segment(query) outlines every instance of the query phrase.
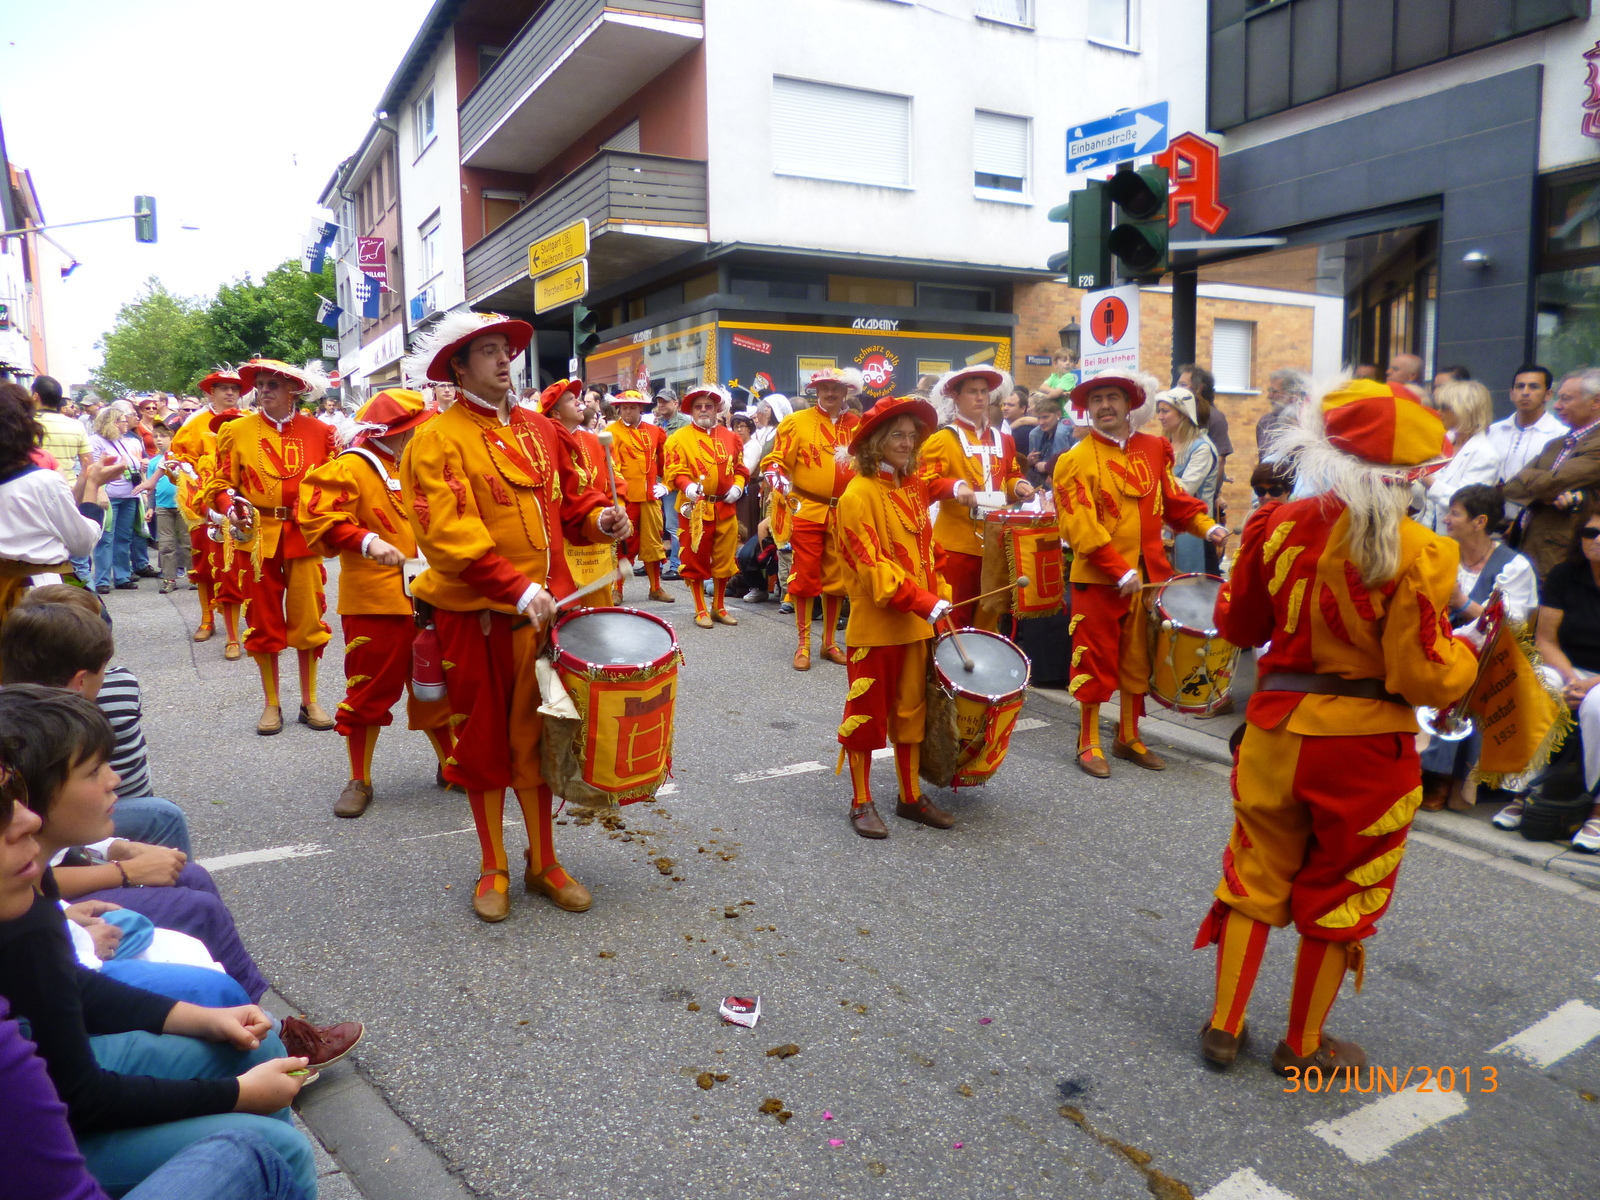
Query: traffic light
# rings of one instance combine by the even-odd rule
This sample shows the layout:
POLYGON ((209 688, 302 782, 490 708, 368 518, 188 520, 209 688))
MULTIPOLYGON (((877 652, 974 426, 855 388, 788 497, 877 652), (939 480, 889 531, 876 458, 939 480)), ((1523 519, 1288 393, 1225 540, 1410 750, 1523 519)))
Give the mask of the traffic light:
POLYGON ((1090 290, 1106 287, 1111 283, 1110 256, 1107 239, 1110 231, 1111 202, 1106 183, 1091 179, 1084 188, 1071 194, 1068 203, 1054 208, 1048 214, 1050 221, 1067 223, 1069 227, 1069 249, 1050 257, 1046 267, 1066 276, 1070 286, 1090 290))
POLYGON ((156 212, 156 203, 154 197, 141 195, 135 197, 134 206, 135 214, 135 231, 136 241, 140 243, 155 243, 157 239, 156 212))
POLYGON ((1125 275, 1132 278, 1159 276, 1168 271, 1168 205, 1169 175, 1166 167, 1146 166, 1136 170, 1122 169, 1115 173, 1107 186, 1111 199, 1117 206, 1121 220, 1110 232, 1109 250, 1123 266, 1125 275))
POLYGON ((596 311, 588 308, 580 302, 574 304, 572 317, 573 323, 573 356, 581 360, 593 351, 601 341, 598 332, 600 314, 596 311))

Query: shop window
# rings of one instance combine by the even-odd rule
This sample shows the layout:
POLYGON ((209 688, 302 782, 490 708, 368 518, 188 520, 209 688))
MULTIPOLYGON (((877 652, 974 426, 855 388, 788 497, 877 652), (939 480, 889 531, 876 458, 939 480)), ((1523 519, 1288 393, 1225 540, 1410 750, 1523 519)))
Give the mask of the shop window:
POLYGON ((1249 321, 1219 319, 1214 322, 1212 346, 1212 367, 1216 392, 1235 394, 1253 392, 1252 375, 1255 322, 1249 321))
POLYGON ((1548 177, 1543 181, 1540 268, 1537 285, 1537 360, 1558 375, 1600 361, 1600 170, 1591 167, 1548 177))
POLYGON ((1030 119, 978 110, 974 122, 974 185, 980 195, 997 192, 1006 194, 995 198, 1021 199, 1028 190, 1030 150, 1030 119))
POLYGON ((920 307, 947 310, 994 312, 994 298, 992 289, 943 285, 920 284, 917 289, 917 302, 920 307))
POLYGON ((522 192, 486 190, 482 192, 483 210, 483 233, 486 237, 518 213, 526 199, 526 194, 522 192))
POLYGON ((827 300, 834 302, 868 306, 914 306, 916 286, 912 281, 836 275, 829 275, 827 300))
POLYGON ((640 153, 640 121, 636 119, 624 126, 600 145, 600 150, 633 153, 640 153))
POLYGON ((784 271, 773 271, 745 268, 730 271, 729 288, 733 294, 756 300, 774 299, 781 300, 820 301, 829 299, 829 284, 827 276, 819 273, 784 271))
POLYGON ((774 173, 878 186, 910 187, 910 97, 774 76, 772 130, 774 173))

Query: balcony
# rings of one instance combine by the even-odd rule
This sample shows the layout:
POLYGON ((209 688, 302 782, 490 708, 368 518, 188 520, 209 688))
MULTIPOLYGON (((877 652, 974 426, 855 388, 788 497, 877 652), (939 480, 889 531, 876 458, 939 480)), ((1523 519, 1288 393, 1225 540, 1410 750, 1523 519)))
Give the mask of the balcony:
POLYGON ((691 244, 708 241, 705 162, 621 152, 600 153, 465 252, 466 293, 471 304, 503 311, 532 312, 532 284, 528 271, 528 248, 533 243, 585 216, 590 222, 589 287, 593 291, 680 254, 691 244))
POLYGON ((526 173, 535 172, 607 114, 628 94, 639 89, 703 39, 703 0, 550 0, 522 29, 491 70, 459 106, 462 163, 471 167, 526 173))

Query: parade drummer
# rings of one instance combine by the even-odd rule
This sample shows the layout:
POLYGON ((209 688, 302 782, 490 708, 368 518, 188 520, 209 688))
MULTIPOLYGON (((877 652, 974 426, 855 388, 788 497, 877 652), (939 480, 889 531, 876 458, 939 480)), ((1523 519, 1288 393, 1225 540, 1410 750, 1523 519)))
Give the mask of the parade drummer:
POLYGON ((552 796, 540 769, 540 698, 535 666, 557 606, 551 588, 571 589, 562 547, 566 540, 588 543, 620 540, 631 532, 626 515, 596 489, 581 487, 568 436, 557 424, 519 404, 511 386, 510 363, 531 343, 532 326, 502 316, 459 310, 448 313, 417 341, 404 366, 407 382, 458 384, 455 403, 416 433, 401 464, 403 496, 420 552, 430 565, 413 583, 414 598, 427 605, 441 645, 447 696, 456 726, 456 750, 445 766, 445 779, 466 789, 480 843, 481 867, 473 901, 474 912, 484 921, 501 921, 509 914, 509 869, 504 844, 503 815, 506 787, 514 789, 529 836, 524 885, 567 911, 582 912, 593 903, 589 891, 562 868, 553 847, 552 796))
POLYGON ((692 421, 669 436, 664 447, 665 480, 669 488, 679 493, 680 571, 694 598, 696 626, 711 629, 713 622, 733 626, 739 621, 726 611, 726 584, 738 571, 735 557, 740 541, 734 505, 743 494, 748 475, 738 437, 716 419, 729 405, 728 393, 714 384, 693 385, 682 398, 692 421), (714 582, 714 597, 708 613, 704 589, 707 578, 714 582))
MULTIPOLYGON (((537 411, 558 423, 568 436, 568 449, 582 489, 592 488, 611 495, 612 483, 607 453, 595 432, 582 426, 593 410, 587 405, 585 387, 579 379, 557 381, 544 389, 535 405, 537 411)), ((618 547, 611 542, 587 543, 564 541, 563 548, 568 572, 575 587, 581 587, 604 575, 615 575, 618 562, 618 547)), ((602 604, 620 587, 620 582, 594 596, 588 606, 602 604)))
POLYGON ((1363 945, 1391 901, 1410 823, 1422 796, 1413 705, 1442 709, 1462 697, 1476 678, 1476 657, 1466 641, 1453 636, 1448 614, 1458 567, 1458 546, 1406 517, 1413 479, 1441 460, 1446 444, 1442 423, 1403 386, 1358 379, 1344 382, 1277 432, 1277 446, 1302 475, 1328 484, 1327 494, 1295 501, 1268 500, 1247 519, 1231 578, 1216 602, 1216 623, 1221 635, 1238 646, 1272 645, 1261 659, 1233 775, 1235 825, 1222 857, 1222 880, 1194 945, 1219 947, 1214 1010, 1201 1035, 1202 1056, 1218 1066, 1232 1064, 1246 1037, 1245 1013, 1271 928, 1294 923, 1300 934, 1290 1000, 1288 1033, 1271 1058, 1277 1072, 1319 1066, 1325 1073, 1367 1062, 1359 1045, 1323 1036, 1323 1025, 1348 968, 1362 983, 1363 945))
POLYGON ((852 390, 861 386, 861 374, 853 369, 828 368, 812 373, 809 381, 817 396, 817 404, 781 419, 770 450, 759 467, 774 493, 773 510, 786 505, 793 516, 784 524, 793 556, 787 591, 796 613, 798 648, 793 660, 794 669, 804 671, 811 666, 811 631, 813 600, 823 597, 821 657, 842 665, 846 658, 836 643, 836 628, 845 587, 838 541, 838 507, 851 473, 836 459, 840 445, 848 443, 862 418, 844 403, 852 390))
MULTIPOLYGON (((283 727, 279 690, 279 653, 288 646, 297 651, 300 692, 299 721, 315 730, 332 730, 335 722, 317 701, 317 669, 322 650, 332 633, 323 619, 325 573, 319 557, 308 545, 299 525, 299 488, 306 473, 331 458, 337 449, 332 428, 313 417, 296 411, 297 401, 316 401, 323 394, 323 381, 301 369, 276 360, 254 359, 240 368, 239 377, 246 390, 255 390, 256 411, 223 424, 218 432, 215 467, 201 487, 201 502, 248 536, 248 562, 241 567, 246 598, 244 647, 260 669, 265 704, 256 732, 264 736, 279 734, 283 727)), ((239 566, 241 554, 235 550, 230 559, 239 566)))
POLYGON ((1144 390, 1134 379, 1104 372, 1078 385, 1071 394, 1074 408, 1088 415, 1089 433, 1058 458, 1053 477, 1054 497, 1063 540, 1075 553, 1070 569, 1072 658, 1069 669, 1069 693, 1080 703, 1081 725, 1076 761, 1081 770, 1095 778, 1109 778, 1110 770, 1099 740, 1098 708, 1115 692, 1120 693, 1119 727, 1111 752, 1150 770, 1164 770, 1165 762, 1142 742, 1138 728, 1151 675, 1144 585, 1164 581, 1173 575, 1162 542, 1162 523, 1222 545, 1228 533, 1207 515, 1205 502, 1186 494, 1173 476, 1173 447, 1162 437, 1137 432, 1129 414, 1145 404, 1144 390))
POLYGON ((965 500, 972 489, 963 479, 929 479, 917 470, 918 450, 937 422, 933 407, 919 397, 884 398, 865 414, 848 444, 855 472, 838 504, 842 567, 852 604, 846 634, 848 691, 838 738, 849 764, 852 784, 851 826, 860 837, 879 839, 889 836, 869 792, 872 752, 892 742, 899 793, 896 815, 936 828, 951 828, 955 819, 920 792, 920 746, 924 738, 929 643, 936 623, 951 610, 947 589, 933 568, 933 531, 928 509, 935 500, 965 500))
POLYGON ((402 579, 402 565, 417 554, 416 540, 400 493, 399 462, 416 429, 433 416, 420 392, 395 388, 379 392, 356 413, 351 447, 307 474, 301 486, 301 529, 313 551, 341 559, 337 603, 344 640, 345 698, 335 709, 335 727, 347 744, 350 776, 333 808, 336 817, 360 817, 374 797, 372 765, 378 734, 391 722, 394 703, 406 693, 408 728, 426 733, 438 759, 437 783, 445 787, 443 768, 454 746, 446 701, 419 701, 410 691, 412 644, 417 633, 413 604, 402 579))
MULTIPOLYGON (((967 481, 972 491, 1008 503, 1030 499, 1036 490, 1025 480, 1012 437, 989 424, 990 399, 1002 399, 1011 392, 1012 382, 1006 373, 988 364, 961 368, 940 379, 933 394, 954 408, 951 420, 931 435, 922 449, 922 471, 932 476, 967 481)), ((979 613, 973 601, 982 591, 983 517, 973 506, 953 502, 941 504, 933 530, 941 574, 950 587, 954 609, 951 620, 958 626, 977 624, 992 631, 997 625, 999 612, 979 613)))
POLYGON ((236 660, 242 656, 238 621, 244 598, 241 562, 225 565, 222 539, 227 524, 220 516, 213 522, 207 509, 198 505, 202 480, 213 471, 218 427, 236 415, 244 388, 241 378, 232 369, 219 367, 199 382, 198 388, 208 401, 192 415, 173 436, 167 459, 177 465, 179 506, 190 528, 191 552, 190 580, 197 585, 201 617, 192 640, 203 643, 214 636, 216 611, 222 611, 226 636, 225 659, 236 660))
MULTIPOLYGON (((629 390, 611 398, 618 417, 606 427, 613 439, 613 462, 633 533, 618 546, 621 561, 639 561, 643 566, 648 582, 650 600, 671 603, 675 598, 661 587, 661 562, 667 557, 663 540, 664 517, 660 502, 668 490, 663 482, 665 434, 657 425, 641 421, 647 401, 640 392, 629 390)), ((615 603, 623 603, 623 578, 615 586, 615 603)))

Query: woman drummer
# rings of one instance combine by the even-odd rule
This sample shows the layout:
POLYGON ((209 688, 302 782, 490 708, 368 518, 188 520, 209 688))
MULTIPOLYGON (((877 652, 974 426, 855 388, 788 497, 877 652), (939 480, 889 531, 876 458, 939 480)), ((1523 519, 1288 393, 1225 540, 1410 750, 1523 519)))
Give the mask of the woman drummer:
POLYGON ((898 816, 937 828, 951 828, 955 819, 921 794, 918 776, 925 721, 928 645, 935 623, 951 609, 947 588, 935 574, 929 505, 943 499, 963 501, 972 491, 965 481, 921 478, 916 472, 919 449, 937 422, 932 406, 917 396, 883 399, 867 412, 847 448, 856 472, 839 501, 841 547, 851 611, 845 637, 849 687, 838 737, 849 762, 853 791, 851 825, 858 836, 879 839, 889 836, 870 794, 871 752, 892 741, 899 787, 898 816))

